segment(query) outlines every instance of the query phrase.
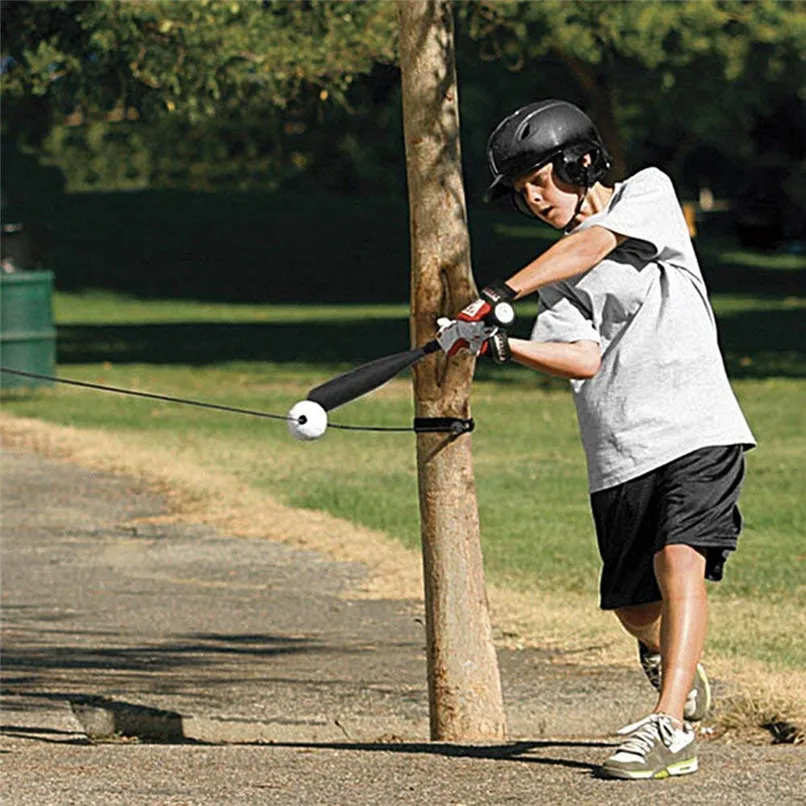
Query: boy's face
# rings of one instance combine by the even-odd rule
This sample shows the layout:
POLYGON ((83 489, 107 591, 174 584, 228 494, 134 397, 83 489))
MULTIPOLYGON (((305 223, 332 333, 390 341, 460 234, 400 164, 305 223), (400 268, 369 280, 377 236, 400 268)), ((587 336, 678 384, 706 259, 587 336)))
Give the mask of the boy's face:
POLYGON ((550 163, 514 181, 514 190, 521 195, 531 211, 541 220, 558 229, 565 228, 574 214, 579 200, 579 187, 562 181, 555 174, 553 164, 550 163))

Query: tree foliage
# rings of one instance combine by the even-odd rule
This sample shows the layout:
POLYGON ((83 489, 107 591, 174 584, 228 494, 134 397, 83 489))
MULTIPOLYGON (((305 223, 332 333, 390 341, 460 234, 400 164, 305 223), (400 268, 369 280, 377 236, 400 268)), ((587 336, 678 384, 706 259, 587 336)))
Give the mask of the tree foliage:
POLYGON ((134 108, 138 116, 149 117, 164 110, 185 115, 191 122, 251 105, 281 107, 312 93, 324 100, 331 95, 341 99, 356 76, 367 72, 378 62, 395 61, 394 8, 385 3, 287 0, 197 0, 193 2, 101 0, 94 2, 23 2, 3 5, 3 93, 8 96, 46 97, 64 115, 79 111, 88 118, 134 108))
MULTIPOLYGON (((395 5, 387 0, 262 0, 145 0, 47 1, 2 3, 2 88, 4 133, 44 150, 68 171, 71 187, 276 187, 396 195, 402 190, 403 174, 395 5)), ((802 0, 682 0, 678 2, 558 0, 456 0, 460 97, 470 198, 477 198, 484 181, 483 147, 492 124, 518 104, 555 94, 580 104, 596 119, 616 158, 616 177, 649 163, 661 163, 689 197, 705 186, 722 196, 767 198, 767 207, 784 207, 792 230, 800 226, 806 199, 801 178, 806 157, 806 2, 802 0)))
MULTIPOLYGON (((4 131, 43 150, 65 167, 71 189, 85 189, 101 184, 123 187, 276 187, 309 169, 314 150, 320 163, 332 155, 334 147, 316 130, 336 118, 343 123, 352 100, 350 94, 357 78, 396 61, 396 18, 393 4, 372 2, 307 2, 195 0, 191 2, 100 0, 96 2, 25 2, 2 5, 4 131)), ((336 136, 337 166, 347 164, 356 139, 336 136)))

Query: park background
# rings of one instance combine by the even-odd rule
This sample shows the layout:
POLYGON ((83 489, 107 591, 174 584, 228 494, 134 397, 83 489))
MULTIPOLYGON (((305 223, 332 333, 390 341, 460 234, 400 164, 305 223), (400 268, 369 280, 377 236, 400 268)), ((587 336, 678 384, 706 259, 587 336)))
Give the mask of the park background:
MULTIPOLYGON (((197 2, 183 3, 4 3, 2 9, 3 261, 7 268, 54 271, 58 372, 68 377, 282 413, 313 385, 356 363, 403 349, 409 344, 409 240, 395 11, 393 3, 197 2)), ((744 497, 745 534, 715 597, 709 656, 764 695, 751 701, 757 723, 796 713, 806 674, 806 584, 804 462, 806 206, 806 7, 802 2, 455 3, 464 174, 474 274, 479 286, 512 272, 552 242, 554 234, 505 208, 480 204, 487 178, 485 143, 492 126, 515 107, 537 98, 560 97, 582 105, 598 123, 614 155, 614 180, 654 163, 670 174, 696 228, 696 246, 716 309, 728 370, 757 438, 744 497)), ((74 429, 117 469, 148 472, 182 488, 185 506, 223 506, 204 480, 214 473, 221 488, 270 496, 291 507, 323 511, 416 550, 419 541, 415 459, 410 437, 332 432, 311 447, 293 443, 280 426, 66 389, 3 395, 8 414, 74 429)), ((475 461, 486 566, 490 584, 528 595, 539 592, 543 632, 529 629, 529 618, 506 630, 509 640, 542 641, 568 652, 619 645, 603 658, 632 652, 614 631, 581 614, 595 610, 597 563, 573 408, 566 385, 520 369, 481 362, 473 395, 475 461)), ((395 426, 411 422, 411 386, 403 379, 333 415, 338 422, 395 426)), ((535 305, 519 304, 519 332, 528 332, 535 305)))

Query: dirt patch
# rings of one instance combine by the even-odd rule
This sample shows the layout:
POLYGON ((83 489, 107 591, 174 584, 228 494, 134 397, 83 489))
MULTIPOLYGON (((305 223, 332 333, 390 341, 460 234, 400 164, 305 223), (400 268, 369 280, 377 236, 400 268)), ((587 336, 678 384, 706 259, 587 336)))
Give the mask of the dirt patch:
MULTIPOLYGON (((360 589, 349 591, 350 598, 422 600, 423 583, 420 553, 409 550, 384 534, 320 512, 293 509, 223 473, 200 468, 191 448, 155 446, 153 435, 81 430, 3 414, 0 418, 0 443, 12 449, 32 450, 51 459, 73 462, 91 469, 138 477, 157 490, 167 501, 172 512, 161 521, 207 523, 224 533, 243 538, 269 539, 322 552, 334 558, 363 564, 370 573, 360 589)), ((635 663, 634 643, 614 625, 612 616, 599 611, 594 596, 539 591, 524 593, 494 586, 487 586, 497 643, 503 647, 538 647, 555 652, 567 664, 631 666, 635 663)), ((731 694, 719 707, 720 730, 734 735, 754 731, 780 741, 796 741, 804 736, 801 726, 806 725, 806 672, 773 668, 770 664, 709 654, 707 661, 712 675, 728 682, 731 694)), ((742 609, 743 619, 736 619, 737 603, 715 601, 711 605, 713 629, 762 631, 785 617, 791 628, 806 634, 806 614, 800 612, 782 613, 780 607, 755 603, 742 609)))

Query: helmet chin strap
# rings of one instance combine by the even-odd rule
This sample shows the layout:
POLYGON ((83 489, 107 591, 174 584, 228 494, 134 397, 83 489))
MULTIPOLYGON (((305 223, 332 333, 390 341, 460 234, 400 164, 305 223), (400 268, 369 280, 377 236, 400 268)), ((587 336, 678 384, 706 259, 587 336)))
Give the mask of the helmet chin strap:
POLYGON ((567 233, 570 229, 573 222, 581 210, 590 188, 586 186, 584 186, 579 198, 573 214, 565 225, 559 229, 567 233))
MULTIPOLYGON (((589 172, 586 165, 584 168, 584 184, 578 186, 581 188, 575 209, 568 221, 562 226, 556 226, 547 222, 553 229, 567 233, 570 229, 571 225, 580 212, 591 188, 589 178, 589 172)), ((539 218, 524 200, 521 194, 513 190, 510 192, 510 199, 516 211, 530 218, 539 218)))
POLYGON ((582 185, 582 192, 581 192, 574 212, 564 227, 562 228, 564 232, 568 232, 573 222, 580 212, 591 186, 589 167, 586 165, 582 167, 584 183, 582 185))

